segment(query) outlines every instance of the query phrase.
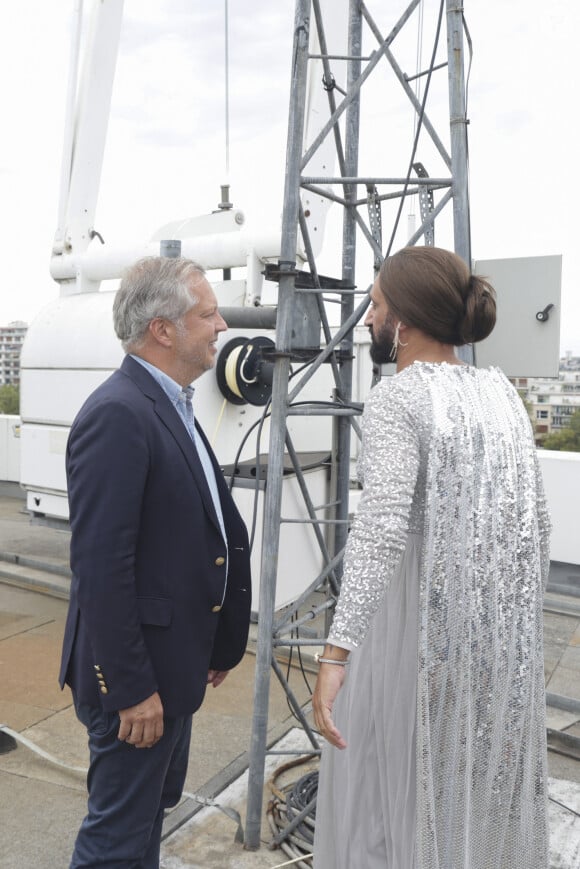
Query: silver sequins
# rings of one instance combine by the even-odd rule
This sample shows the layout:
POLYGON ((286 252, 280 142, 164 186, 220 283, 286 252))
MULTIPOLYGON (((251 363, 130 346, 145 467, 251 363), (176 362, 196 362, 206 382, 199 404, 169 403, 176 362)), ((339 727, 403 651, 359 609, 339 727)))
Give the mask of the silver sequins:
POLYGON ((363 492, 345 553, 343 583, 328 641, 349 646, 360 646, 403 552, 408 533, 423 535, 423 556, 418 582, 419 602, 417 736, 417 869, 508 867, 512 869, 543 869, 547 864, 546 799, 546 765, 542 628, 542 600, 549 564, 549 522, 529 420, 517 393, 498 369, 481 370, 461 365, 416 363, 373 388, 363 414, 363 445, 359 466, 363 492))

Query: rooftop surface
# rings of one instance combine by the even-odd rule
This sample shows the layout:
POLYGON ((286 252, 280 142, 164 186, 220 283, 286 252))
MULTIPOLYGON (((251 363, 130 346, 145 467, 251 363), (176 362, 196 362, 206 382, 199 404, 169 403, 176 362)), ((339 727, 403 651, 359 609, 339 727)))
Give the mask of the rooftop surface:
MULTIPOLYGON (((0 869, 60 869, 68 866, 75 836, 85 811, 86 735, 75 716, 69 689, 61 692, 56 681, 68 594, 68 532, 31 524, 17 487, 0 487, 0 723, 16 736, 16 748, 0 754, 0 869)), ((248 852, 235 835, 244 826, 248 753, 252 729, 255 634, 253 630, 244 660, 219 689, 209 690, 204 705, 194 718, 192 745, 184 800, 165 820, 161 867, 168 869, 270 869, 291 865, 308 866, 311 862, 289 863, 292 857, 280 849, 270 850, 274 813, 269 805, 281 786, 316 768, 316 761, 308 760, 277 777, 288 758, 268 757, 262 824, 262 848, 248 852), (220 807, 202 808, 196 797, 213 799, 220 807)), ((554 580, 545 607, 545 665, 548 705, 551 847, 550 869, 579 869, 580 859, 580 598, 560 593, 570 572, 565 565, 554 565, 554 580)), ((291 749, 309 752, 306 737, 289 711, 286 696, 275 679, 271 681, 268 740, 278 750, 291 749)), ((316 669, 306 657, 304 673, 297 667, 290 677, 292 689, 307 711, 316 669)), ((0 734, 0 753, 9 743, 5 732, 0 734)))

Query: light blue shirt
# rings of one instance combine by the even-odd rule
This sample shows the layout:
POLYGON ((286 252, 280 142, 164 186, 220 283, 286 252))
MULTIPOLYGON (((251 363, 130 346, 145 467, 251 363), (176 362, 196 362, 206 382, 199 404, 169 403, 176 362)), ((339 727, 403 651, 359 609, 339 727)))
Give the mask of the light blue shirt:
POLYGON ((144 367, 161 387, 177 411, 196 447, 205 475, 215 508, 224 541, 227 550, 227 539, 217 484, 213 465, 205 444, 196 429, 192 401, 194 388, 189 386, 184 389, 163 371, 140 357, 130 353, 132 358, 144 367))

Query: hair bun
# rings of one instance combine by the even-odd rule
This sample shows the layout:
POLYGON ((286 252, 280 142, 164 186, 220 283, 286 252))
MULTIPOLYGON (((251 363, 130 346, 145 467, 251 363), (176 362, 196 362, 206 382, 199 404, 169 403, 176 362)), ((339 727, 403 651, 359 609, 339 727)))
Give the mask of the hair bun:
POLYGON ((495 326, 496 318, 496 296, 495 291, 489 282, 481 276, 471 274, 468 281, 464 302, 464 316, 459 329, 462 343, 474 343, 487 338, 495 326))

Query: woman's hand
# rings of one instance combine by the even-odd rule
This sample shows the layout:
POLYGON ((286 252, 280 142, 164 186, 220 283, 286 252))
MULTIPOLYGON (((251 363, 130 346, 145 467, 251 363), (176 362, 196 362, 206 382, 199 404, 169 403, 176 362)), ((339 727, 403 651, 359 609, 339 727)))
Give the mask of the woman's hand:
POLYGON ((332 720, 332 710, 336 698, 345 678, 346 665, 324 663, 320 663, 320 668, 313 696, 313 707, 315 724, 319 732, 326 740, 339 749, 346 749, 346 742, 332 720))

